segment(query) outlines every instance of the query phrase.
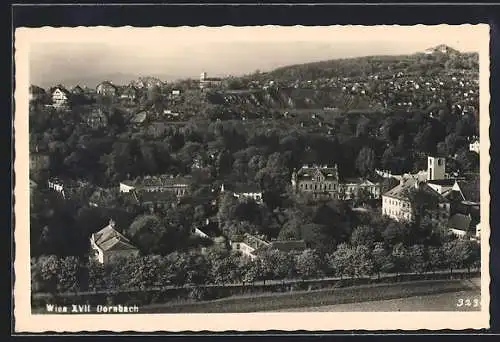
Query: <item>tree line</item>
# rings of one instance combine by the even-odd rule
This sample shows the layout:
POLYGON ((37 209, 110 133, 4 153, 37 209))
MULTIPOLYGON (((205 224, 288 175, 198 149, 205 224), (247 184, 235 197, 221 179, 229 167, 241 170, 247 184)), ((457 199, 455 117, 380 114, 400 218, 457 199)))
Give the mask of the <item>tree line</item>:
POLYGON ((266 282, 299 279, 317 279, 325 277, 356 278, 392 273, 419 273, 449 270, 478 268, 480 261, 479 247, 476 242, 465 240, 455 240, 447 242, 438 247, 420 244, 406 245, 400 243, 391 247, 382 243, 366 244, 357 237, 348 243, 342 243, 332 252, 322 257, 315 249, 286 252, 270 249, 260 251, 257 259, 240 258, 239 252, 210 249, 205 253, 195 252, 183 253, 175 252, 165 256, 151 255, 125 259, 118 259, 112 264, 104 265, 91 261, 70 257, 44 256, 32 259, 31 265, 32 287, 33 292, 58 293, 88 291, 125 291, 133 289, 143 290, 168 286, 203 285, 253 284, 258 281, 266 282))

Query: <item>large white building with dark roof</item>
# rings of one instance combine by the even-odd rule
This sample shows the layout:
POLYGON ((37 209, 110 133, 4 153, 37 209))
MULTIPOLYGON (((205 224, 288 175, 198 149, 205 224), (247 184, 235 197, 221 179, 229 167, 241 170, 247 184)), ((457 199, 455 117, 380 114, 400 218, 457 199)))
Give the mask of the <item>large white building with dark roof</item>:
POLYGON ((375 199, 380 197, 380 183, 375 180, 364 179, 360 178, 355 178, 340 180, 337 165, 331 166, 306 165, 292 174, 292 186, 295 192, 310 194, 313 199, 326 199, 330 198, 341 199, 351 199, 357 196, 363 189, 375 199))
POLYGON ((448 220, 453 211, 451 207, 451 203, 460 203, 466 200, 466 197, 462 191, 460 184, 460 180, 456 179, 447 178, 445 170, 445 158, 428 156, 427 171, 412 175, 407 175, 399 177, 400 184, 386 192, 382 196, 382 213, 387 216, 399 221, 405 220, 410 221, 414 219, 412 211, 412 204, 408 193, 414 189, 419 188, 437 199, 438 207, 432 212, 427 213, 431 219, 441 221, 448 220))

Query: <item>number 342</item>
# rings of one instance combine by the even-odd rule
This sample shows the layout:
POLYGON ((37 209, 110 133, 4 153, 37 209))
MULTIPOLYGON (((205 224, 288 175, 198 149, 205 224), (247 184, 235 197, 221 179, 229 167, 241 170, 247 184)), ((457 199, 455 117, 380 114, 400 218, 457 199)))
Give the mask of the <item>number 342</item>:
POLYGON ((457 301, 457 307, 479 307, 480 305, 480 300, 477 298, 472 299, 468 298, 464 299, 463 298, 459 298, 457 301))

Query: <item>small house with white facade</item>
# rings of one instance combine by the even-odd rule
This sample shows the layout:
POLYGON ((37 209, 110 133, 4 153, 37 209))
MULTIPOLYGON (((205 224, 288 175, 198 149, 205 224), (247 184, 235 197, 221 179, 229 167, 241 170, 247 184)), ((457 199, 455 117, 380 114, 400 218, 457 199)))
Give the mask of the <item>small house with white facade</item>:
POLYGON ((139 255, 139 250, 134 246, 131 243, 127 238, 115 229, 115 222, 111 219, 108 225, 99 231, 91 235, 90 239, 90 243, 92 251, 93 252, 91 257, 98 262, 102 264, 109 264, 116 258, 121 258, 134 257, 139 255))

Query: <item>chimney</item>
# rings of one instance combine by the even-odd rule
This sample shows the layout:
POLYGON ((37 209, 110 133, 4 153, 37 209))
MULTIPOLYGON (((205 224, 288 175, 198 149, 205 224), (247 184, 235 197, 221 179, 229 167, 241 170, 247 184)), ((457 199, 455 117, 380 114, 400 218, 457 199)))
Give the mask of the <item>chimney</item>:
POLYGON ((111 228, 115 228, 115 221, 112 219, 109 220, 109 225, 111 228))

